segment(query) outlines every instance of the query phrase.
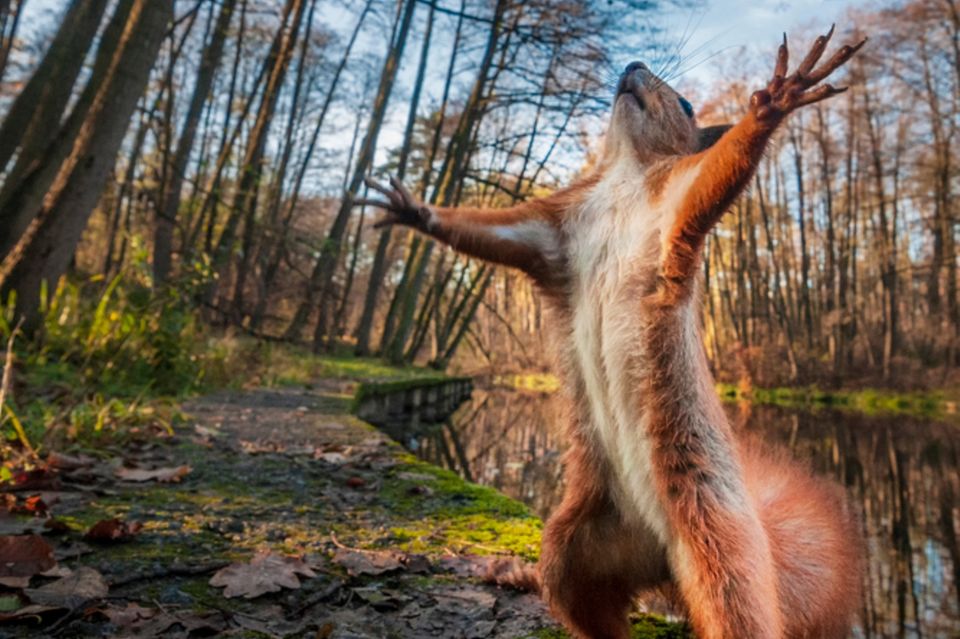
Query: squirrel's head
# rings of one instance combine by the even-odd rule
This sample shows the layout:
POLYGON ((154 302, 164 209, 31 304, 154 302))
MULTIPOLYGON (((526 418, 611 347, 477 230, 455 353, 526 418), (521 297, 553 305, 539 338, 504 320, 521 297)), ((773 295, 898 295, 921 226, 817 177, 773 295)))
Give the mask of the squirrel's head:
POLYGON ((623 153, 631 154, 644 164, 664 156, 692 154, 706 148, 716 142, 728 126, 700 128, 696 124, 694 108, 687 100, 654 74, 642 62, 631 62, 625 69, 618 82, 610 127, 606 137, 604 155, 611 159, 623 153))

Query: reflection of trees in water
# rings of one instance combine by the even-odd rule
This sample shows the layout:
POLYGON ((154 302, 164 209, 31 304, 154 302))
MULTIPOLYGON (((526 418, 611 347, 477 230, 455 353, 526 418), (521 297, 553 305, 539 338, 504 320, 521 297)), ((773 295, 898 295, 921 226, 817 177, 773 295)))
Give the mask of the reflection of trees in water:
MULTIPOLYGON (((960 630, 960 550, 957 537, 958 495, 960 491, 960 435, 956 426, 900 417, 870 417, 844 413, 821 412, 809 414, 768 407, 729 407, 733 422, 790 448, 797 458, 810 460, 815 469, 844 483, 858 507, 867 544, 862 636, 868 638, 924 638, 957 637, 960 630)), ((478 390, 443 428, 420 437, 421 456, 528 503, 540 516, 546 516, 558 502, 562 492, 560 456, 563 446, 554 400, 546 396, 499 390, 478 390)))
POLYGON ((544 516, 557 504, 562 493, 560 455, 562 451, 554 410, 549 400, 540 395, 498 389, 493 391, 477 390, 470 401, 459 410, 440 432, 421 440, 422 457, 455 470, 463 476, 477 482, 495 487, 510 496, 525 502, 539 515, 544 516))
POLYGON ((950 637, 960 629, 960 593, 957 588, 960 566, 956 529, 958 474, 958 434, 955 426, 899 417, 869 417, 844 413, 803 414, 764 406, 740 417, 746 428, 787 444, 799 458, 810 459, 816 469, 845 483, 848 491, 860 508, 864 533, 868 541, 863 612, 863 634, 867 637, 950 637))

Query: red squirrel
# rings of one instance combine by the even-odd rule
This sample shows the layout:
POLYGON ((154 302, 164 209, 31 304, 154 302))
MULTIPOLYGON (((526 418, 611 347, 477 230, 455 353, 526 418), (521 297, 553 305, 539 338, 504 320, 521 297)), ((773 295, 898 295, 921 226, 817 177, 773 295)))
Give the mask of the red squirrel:
POLYGON ((736 438, 718 399, 702 344, 700 324, 702 247, 706 236, 748 184, 773 133, 791 111, 845 91, 822 82, 865 44, 846 45, 819 66, 834 29, 817 39, 794 73, 788 74, 787 36, 779 48, 774 74, 767 87, 752 94, 748 113, 735 126, 700 129, 689 103, 639 61, 627 66, 620 79, 602 157, 595 171, 566 189, 503 210, 425 206, 393 178, 391 188, 369 181, 387 200, 356 200, 387 210, 379 225, 401 224, 412 227, 468 255, 524 271, 538 284, 552 311, 559 361, 569 405, 566 491, 561 505, 545 525, 538 571, 541 593, 554 615, 577 637, 625 639, 629 636, 628 612, 636 596, 644 590, 664 587, 677 594, 699 639, 837 639, 847 636, 860 600, 860 537, 839 487, 813 477, 808 470, 761 445, 736 438))

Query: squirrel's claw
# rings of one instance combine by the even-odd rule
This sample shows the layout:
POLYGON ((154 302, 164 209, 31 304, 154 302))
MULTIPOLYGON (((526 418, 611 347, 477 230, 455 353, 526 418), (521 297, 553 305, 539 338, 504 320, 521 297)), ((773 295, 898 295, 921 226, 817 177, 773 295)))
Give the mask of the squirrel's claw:
POLYGON ((774 72, 774 82, 778 78, 781 80, 786 77, 788 71, 789 55, 786 32, 783 32, 783 40, 778 50, 777 60, 774 72))
POLYGON ((773 77, 765 90, 758 91, 751 98, 751 109, 757 118, 762 120, 779 119, 794 109, 823 100, 843 92, 847 88, 839 89, 829 85, 813 88, 856 54, 866 44, 866 38, 855 45, 845 45, 826 61, 818 65, 835 31, 834 24, 827 33, 818 37, 794 73, 788 75, 789 55, 786 34, 778 50, 777 59, 773 77))
POLYGON ((365 198, 357 198, 353 200, 353 206, 372 206, 377 208, 390 209, 393 205, 389 202, 375 199, 365 198))
POLYGON ((820 82, 853 57, 866 43, 869 38, 865 38, 855 45, 845 45, 838 50, 827 62, 811 72, 807 78, 808 86, 812 86, 820 82))
POLYGON ((805 58, 797 68, 797 74, 802 77, 808 75, 813 69, 822 56, 835 30, 835 24, 833 24, 827 34, 819 36, 805 58))

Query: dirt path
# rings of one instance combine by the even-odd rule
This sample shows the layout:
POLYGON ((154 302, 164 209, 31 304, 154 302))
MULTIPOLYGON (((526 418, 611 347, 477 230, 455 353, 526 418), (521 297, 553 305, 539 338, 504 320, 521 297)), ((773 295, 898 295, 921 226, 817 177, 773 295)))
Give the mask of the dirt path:
MULTIPOLYGON (((260 390, 223 393, 191 401, 183 407, 189 417, 168 442, 124 445, 123 456, 61 471, 51 484, 29 495, 38 495, 67 530, 58 534, 43 528, 42 518, 0 517, 0 535, 44 534, 59 561, 51 576, 33 576, 27 589, 0 593, 0 637, 190 637, 213 636, 353 638, 416 637, 484 638, 503 637, 564 637, 536 596, 484 584, 479 577, 494 555, 513 555, 535 560, 542 525, 523 505, 415 459, 380 432, 349 414, 353 388, 350 383, 329 381, 307 390, 260 390), (108 543, 97 543, 84 536, 98 521, 108 523, 108 543), (152 473, 183 476, 178 483, 132 482, 152 473)), ((635 637, 683 637, 681 629, 647 618, 635 626, 635 637)))
MULTIPOLYGON (((218 394, 190 402, 184 408, 191 418, 169 445, 146 446, 124 463, 156 468, 191 467, 179 484, 115 482, 99 469, 86 482, 76 470, 60 490, 40 493, 58 519, 69 524, 70 532, 50 539, 62 565, 76 573, 83 567, 95 569, 110 587, 107 596, 73 600, 70 606, 0 625, 0 636, 117 637, 243 636, 248 637, 522 637, 553 626, 536 597, 483 585, 474 575, 483 561, 464 553, 535 552, 540 523, 517 504, 488 489, 467 485, 452 475, 416 461, 377 431, 349 415, 349 390, 333 382, 315 390, 264 390, 218 394), (225 590, 207 583, 218 570, 236 561, 234 588, 246 592, 291 576, 275 575, 263 564, 254 570, 241 570, 256 552, 266 550, 302 558, 293 586, 251 599, 225 597, 225 590), (80 540, 80 534, 98 521, 112 518, 144 525, 140 532, 122 543, 96 544, 80 540)), ((35 576, 32 586, 52 581, 35 576)))

